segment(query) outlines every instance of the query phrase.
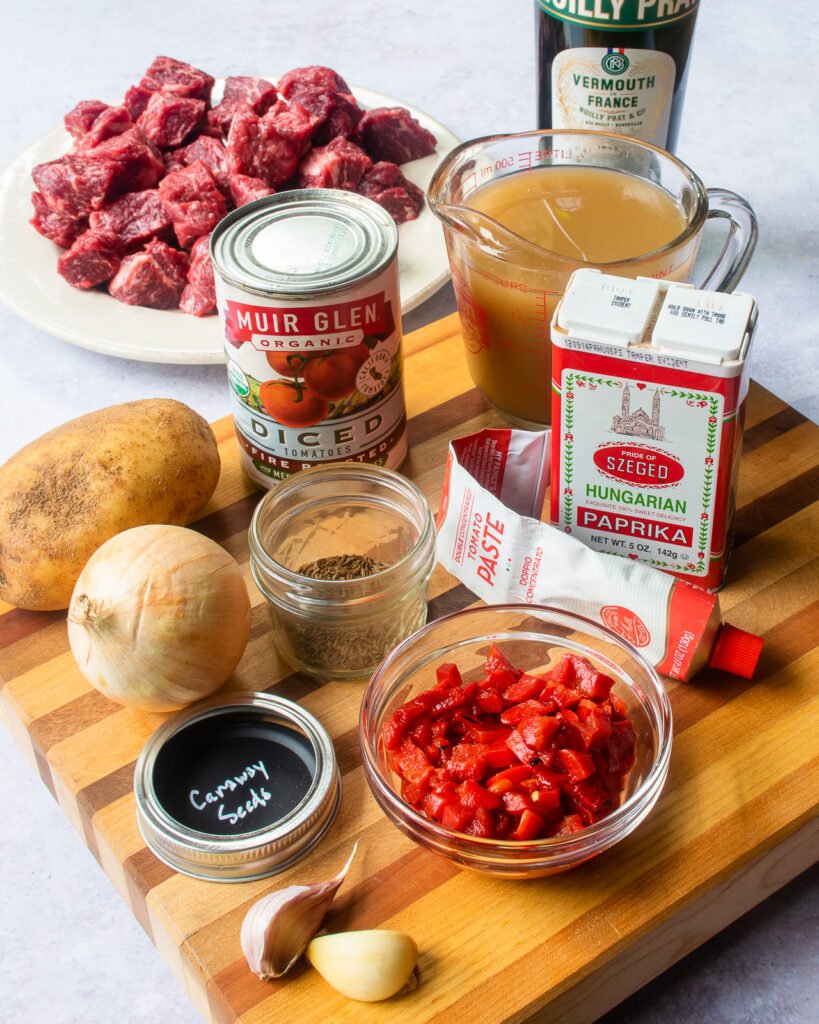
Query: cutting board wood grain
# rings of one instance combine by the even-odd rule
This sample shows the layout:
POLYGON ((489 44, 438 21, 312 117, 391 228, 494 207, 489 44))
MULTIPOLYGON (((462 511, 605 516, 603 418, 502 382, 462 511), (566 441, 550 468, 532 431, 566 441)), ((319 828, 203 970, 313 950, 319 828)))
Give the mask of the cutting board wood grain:
MULTIPOLYGON (((145 741, 165 717, 121 708, 88 687, 76 669, 68 647, 64 613, 29 613, 0 605, 0 707, 9 730, 206 1020, 224 1024, 261 1024, 270 1020, 408 1022, 591 1021, 813 863, 819 855, 819 687, 819 599, 819 430, 786 404, 752 384, 738 498, 736 545, 721 602, 731 623, 766 637, 758 674, 752 683, 709 670, 689 684, 669 684, 676 730, 668 784, 654 812, 636 833, 607 854, 570 873, 534 882, 505 882, 464 871, 414 845, 385 818, 369 794, 360 763, 356 731, 362 684, 318 684, 287 669, 272 647, 265 608, 247 570, 246 529, 259 496, 242 476, 230 419, 214 424, 223 464, 220 486, 195 527, 225 546, 242 563, 253 600, 252 640, 228 689, 267 690, 299 701, 323 721, 334 741, 343 775, 343 804, 329 835, 301 863, 273 879, 235 884, 207 883, 177 874, 148 852, 136 826, 132 781, 134 764, 145 741), (279 886, 331 877, 341 866, 358 837, 360 851, 327 922, 330 929, 389 927, 408 931, 419 942, 421 985, 412 995, 372 1006, 346 1001, 305 965, 277 983, 262 983, 247 970, 239 945, 240 921, 255 899, 279 886)), ((437 508, 448 439, 501 421, 472 387, 463 361, 457 316, 424 327, 404 340, 411 454, 404 469, 437 508)), ((468 606, 473 596, 438 567, 431 585, 430 617, 468 606)))

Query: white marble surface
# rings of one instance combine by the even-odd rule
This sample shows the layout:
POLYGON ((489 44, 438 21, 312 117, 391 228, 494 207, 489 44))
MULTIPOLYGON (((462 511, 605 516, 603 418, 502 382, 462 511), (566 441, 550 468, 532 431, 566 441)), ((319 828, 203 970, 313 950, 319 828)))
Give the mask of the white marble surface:
MULTIPOLYGON (((209 0, 171 4, 150 0, 128 6, 91 0, 71 5, 15 0, 5 5, 0 53, 0 166, 58 121, 79 98, 119 96, 158 52, 181 57, 216 74, 261 73, 312 63, 331 63, 352 82, 400 97, 430 112, 462 138, 531 128, 534 121, 534 38, 531 0, 483 0, 447 5, 435 0, 409 0, 399 7, 368 1, 221 4, 209 0)), ((741 288, 758 296, 762 313, 754 357, 754 377, 809 416, 819 418, 819 363, 816 346, 819 201, 816 194, 817 110, 817 9, 806 0, 778 6, 755 0, 702 3, 679 151, 707 183, 737 190, 754 204, 762 227, 759 248, 741 288)), ((0 904, 0 1016, 6 1024, 192 1023, 199 1017, 4 729, 0 730, 0 805, 5 813, 0 842, 6 885, 0 904)), ((819 987, 819 873, 815 868, 612 1013, 606 1021, 806 1024, 815 1021, 819 987)), ((220 367, 172 367, 114 360, 55 341, 0 308, 0 460, 57 423, 103 405, 148 396, 180 397, 211 419, 227 413, 227 387, 220 367)), ((451 289, 447 288, 406 319, 405 331, 453 310, 451 289)))

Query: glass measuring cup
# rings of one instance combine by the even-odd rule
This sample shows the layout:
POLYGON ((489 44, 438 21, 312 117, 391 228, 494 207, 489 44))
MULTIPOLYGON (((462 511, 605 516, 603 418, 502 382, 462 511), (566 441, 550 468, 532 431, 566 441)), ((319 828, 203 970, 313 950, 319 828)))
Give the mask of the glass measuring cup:
MULTIPOLYGON (((690 278, 706 218, 725 218, 730 228, 721 253, 698 287, 731 292, 740 280, 751 258, 757 237, 756 217, 746 200, 724 189, 706 189, 693 170, 666 152, 641 141, 610 134, 581 130, 555 130, 491 136, 467 142, 453 150, 437 168, 428 191, 429 206, 443 223, 468 364, 474 382, 486 398, 513 424, 536 429, 550 423, 551 355, 549 331, 553 310, 573 270, 592 265, 607 273, 628 277, 647 276, 683 281, 690 278), (476 194, 507 176, 548 174, 550 168, 592 168, 620 172, 662 191, 678 207, 679 220, 666 243, 645 252, 637 241, 635 253, 612 262, 600 262, 550 251, 473 206, 476 194)), ((618 242, 627 248, 631 231, 620 224, 618 242)), ((608 228, 601 217, 601 233, 608 228)))

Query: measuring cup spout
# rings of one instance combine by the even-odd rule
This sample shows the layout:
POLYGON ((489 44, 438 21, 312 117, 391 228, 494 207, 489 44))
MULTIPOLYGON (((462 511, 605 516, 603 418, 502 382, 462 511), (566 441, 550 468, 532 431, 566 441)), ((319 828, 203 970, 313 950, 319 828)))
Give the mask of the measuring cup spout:
POLYGON ((562 259, 505 227, 493 218, 470 207, 454 204, 436 202, 430 197, 430 207, 447 228, 455 232, 466 242, 495 258, 522 266, 541 265, 545 257, 562 259))

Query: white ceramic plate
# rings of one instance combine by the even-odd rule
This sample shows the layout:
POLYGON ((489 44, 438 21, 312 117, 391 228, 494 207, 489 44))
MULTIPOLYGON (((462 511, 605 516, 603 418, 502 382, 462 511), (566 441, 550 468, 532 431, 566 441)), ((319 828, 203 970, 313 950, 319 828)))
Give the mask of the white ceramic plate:
MULTIPOLYGON (((153 362, 200 364, 223 362, 223 343, 218 317, 197 318, 178 311, 163 311, 121 304, 102 290, 82 291, 71 287, 56 271, 57 258, 62 250, 38 233, 29 223, 32 212, 30 197, 34 187, 30 174, 35 165, 59 157, 69 150, 71 139, 62 127, 48 133, 21 153, 0 177, 0 299, 39 329, 75 345, 113 356, 153 362)), ((407 312, 432 295, 450 276, 441 226, 426 205, 418 219, 399 227, 399 269, 402 312, 407 312)), ((448 129, 421 111, 391 97, 354 87, 353 92, 362 107, 405 106, 417 120, 437 137, 437 150, 429 156, 401 166, 407 178, 426 191, 436 165, 459 141, 448 129)))

